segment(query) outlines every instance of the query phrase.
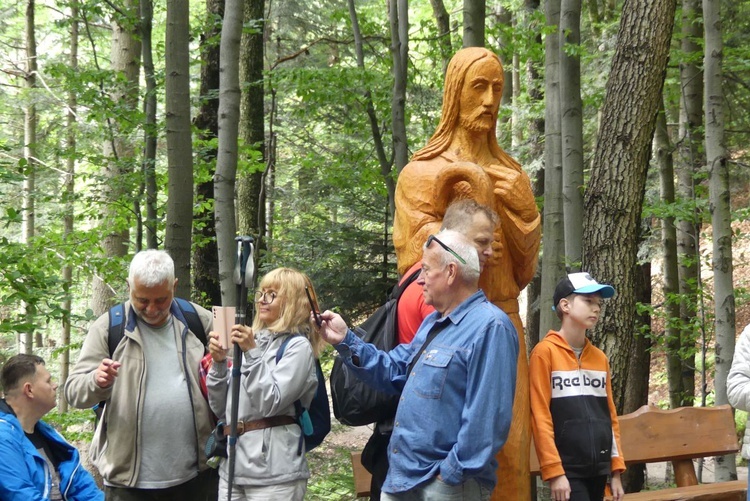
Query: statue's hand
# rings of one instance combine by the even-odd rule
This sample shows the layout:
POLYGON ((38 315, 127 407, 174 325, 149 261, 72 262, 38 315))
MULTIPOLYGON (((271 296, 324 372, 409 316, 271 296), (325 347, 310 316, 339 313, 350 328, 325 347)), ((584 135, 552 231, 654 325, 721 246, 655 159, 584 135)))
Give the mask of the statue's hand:
POLYGON ((494 195, 499 198, 502 204, 513 212, 536 212, 535 200, 528 178, 520 172, 510 168, 495 164, 487 168, 488 173, 495 180, 494 185, 494 195))
POLYGON ((502 223, 496 227, 494 232, 492 246, 493 253, 487 264, 498 265, 501 261, 503 257, 504 249, 504 244, 503 246, 504 239, 502 231, 502 223))

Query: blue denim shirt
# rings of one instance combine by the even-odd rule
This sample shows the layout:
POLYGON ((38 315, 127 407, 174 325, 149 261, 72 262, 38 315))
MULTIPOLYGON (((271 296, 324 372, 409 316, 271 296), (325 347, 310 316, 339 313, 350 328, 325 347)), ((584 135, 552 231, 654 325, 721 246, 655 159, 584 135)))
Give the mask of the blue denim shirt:
POLYGON ((511 421, 519 346, 517 333, 509 317, 490 302, 480 289, 444 318, 437 311, 425 318, 410 345, 400 345, 386 353, 363 341, 350 330, 336 349, 359 378, 382 391, 402 393, 396 416, 388 454, 390 465, 382 491, 392 493, 406 491, 440 474, 444 482, 450 485, 458 485, 471 478, 493 488, 495 484, 497 463, 495 456, 507 439, 511 421), (414 366, 408 381, 406 372, 413 359, 419 355, 428 335, 433 329, 442 329, 414 366), (356 356, 358 365, 351 358, 356 356))

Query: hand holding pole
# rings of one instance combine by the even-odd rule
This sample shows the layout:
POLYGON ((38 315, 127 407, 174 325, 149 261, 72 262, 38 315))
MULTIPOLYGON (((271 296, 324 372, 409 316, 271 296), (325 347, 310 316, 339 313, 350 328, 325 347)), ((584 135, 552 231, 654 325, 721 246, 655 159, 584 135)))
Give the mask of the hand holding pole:
MULTIPOLYGON (((254 277, 253 238, 249 236, 236 237, 237 245, 237 260, 234 271, 234 279, 237 289, 236 324, 247 325, 248 290, 253 287, 254 277)), ((238 405, 239 401, 240 380, 242 360, 242 351, 239 345, 235 343, 234 347, 231 377, 232 398, 230 416, 230 435, 228 441, 229 450, 228 481, 228 500, 231 500, 236 458, 236 445, 238 437, 237 426, 239 409, 238 405)), ((252 309, 249 316, 249 324, 252 324, 252 309)))

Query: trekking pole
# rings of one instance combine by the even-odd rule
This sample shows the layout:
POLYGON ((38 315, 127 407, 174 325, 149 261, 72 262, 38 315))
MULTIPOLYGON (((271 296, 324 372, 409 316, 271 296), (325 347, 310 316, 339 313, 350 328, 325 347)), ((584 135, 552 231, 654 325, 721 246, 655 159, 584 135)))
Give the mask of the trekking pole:
MULTIPOLYGON (((248 289, 253 286, 254 271, 253 250, 253 238, 249 236, 240 236, 235 239, 238 245, 237 260, 234 271, 234 280, 237 287, 237 303, 235 324, 248 325, 252 324, 252 309, 250 310, 249 323, 246 323, 247 317, 246 313, 248 305, 248 289)), ((236 459, 235 455, 238 436, 237 427, 239 408, 239 402, 240 380, 242 360, 242 351, 239 345, 235 343, 234 347, 231 377, 232 399, 230 417, 230 435, 228 441, 229 456, 228 475, 228 495, 227 500, 231 501, 236 459)))

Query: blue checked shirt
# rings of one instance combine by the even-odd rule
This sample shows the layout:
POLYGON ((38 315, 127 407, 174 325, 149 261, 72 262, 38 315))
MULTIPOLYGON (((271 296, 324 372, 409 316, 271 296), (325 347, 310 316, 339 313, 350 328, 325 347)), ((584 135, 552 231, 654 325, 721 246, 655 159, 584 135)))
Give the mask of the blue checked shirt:
POLYGON ((350 330, 335 348, 359 378, 381 391, 402 394, 396 415, 388 453, 389 469, 382 491, 392 493, 406 491, 440 474, 444 482, 450 485, 458 485, 471 478, 491 487, 495 486, 497 462, 495 456, 507 439, 511 421, 519 346, 517 333, 509 317, 490 302, 480 289, 444 318, 436 311, 424 319, 411 344, 401 345, 386 353, 363 341, 350 330), (441 330, 414 366, 408 380, 406 372, 433 329, 441 330), (354 365, 352 357, 356 357, 358 364, 354 365))

